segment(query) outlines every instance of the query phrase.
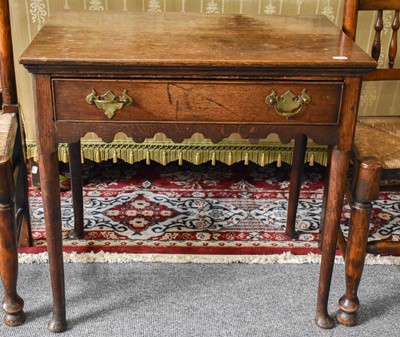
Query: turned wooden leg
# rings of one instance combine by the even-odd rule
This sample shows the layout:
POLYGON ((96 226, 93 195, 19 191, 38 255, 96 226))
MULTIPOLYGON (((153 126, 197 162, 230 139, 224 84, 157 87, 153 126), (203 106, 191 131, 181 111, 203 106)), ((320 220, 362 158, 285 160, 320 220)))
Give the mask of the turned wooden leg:
POLYGON ((53 315, 48 325, 49 332, 61 332, 66 330, 67 326, 66 320, 65 297, 64 270, 63 262, 62 241, 61 213, 60 198, 58 159, 56 152, 46 153, 42 152, 39 158, 39 168, 43 203, 46 232, 46 237, 48 249, 51 281, 53 297, 53 315))
POLYGON ((336 317, 338 322, 347 326, 353 326, 357 324, 357 314, 359 310, 359 301, 357 293, 363 270, 365 258, 371 213, 372 205, 372 201, 378 198, 379 192, 381 169, 381 164, 377 161, 373 159, 366 159, 359 162, 357 166, 357 172, 355 172, 355 182, 353 186, 353 191, 352 200, 350 200, 351 210, 350 229, 347 244, 345 264, 346 286, 345 293, 339 301, 339 310, 336 317))
POLYGON ((317 325, 323 328, 333 328, 335 324, 333 319, 329 315, 327 309, 330 288, 335 255, 339 227, 346 182, 349 160, 348 152, 334 148, 332 152, 330 172, 330 184, 328 192, 324 218, 324 224, 321 261, 318 290, 316 316, 315 321, 317 325))
POLYGON ((4 298, 2 302, 2 308, 5 314, 4 321, 8 326, 17 326, 23 324, 25 320, 25 315, 23 311, 24 301, 17 293, 18 259, 17 245, 16 228, 14 219, 14 207, 12 195, 12 170, 10 160, 0 161, 0 252, 0 273, 4 287, 4 298))
POLYGON ((296 217, 301 186, 302 180, 302 176, 304 168, 304 164, 305 156, 307 145, 307 136, 303 134, 298 134, 295 138, 294 151, 291 172, 289 192, 288 209, 286 227, 285 233, 288 238, 297 239, 299 235, 295 229, 296 217))
POLYGON ((81 145, 80 141, 68 144, 69 148, 69 160, 70 174, 72 194, 73 203, 74 219, 74 228, 69 234, 69 239, 79 239, 84 237, 84 228, 83 205, 82 173, 81 155, 80 148, 81 150, 81 145))

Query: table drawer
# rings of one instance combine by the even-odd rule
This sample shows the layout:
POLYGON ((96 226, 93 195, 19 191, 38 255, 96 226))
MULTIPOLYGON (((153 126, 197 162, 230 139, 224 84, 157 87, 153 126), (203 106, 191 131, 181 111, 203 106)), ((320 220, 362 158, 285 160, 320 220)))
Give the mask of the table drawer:
POLYGON ((310 82, 284 81, 280 82, 258 81, 193 81, 125 80, 53 79, 55 115, 56 121, 106 122, 161 122, 248 123, 291 124, 337 124, 343 84, 339 82, 310 82))

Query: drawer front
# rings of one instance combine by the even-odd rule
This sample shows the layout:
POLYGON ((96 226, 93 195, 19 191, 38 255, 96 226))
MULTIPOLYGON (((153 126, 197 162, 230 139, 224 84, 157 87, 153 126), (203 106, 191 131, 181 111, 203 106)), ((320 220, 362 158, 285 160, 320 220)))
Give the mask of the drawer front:
POLYGON ((250 81, 162 81, 150 80, 146 81, 134 80, 103 80, 53 79, 55 115, 56 121, 107 122, 176 122, 231 123, 306 124, 338 124, 338 115, 343 86, 342 82, 250 81))

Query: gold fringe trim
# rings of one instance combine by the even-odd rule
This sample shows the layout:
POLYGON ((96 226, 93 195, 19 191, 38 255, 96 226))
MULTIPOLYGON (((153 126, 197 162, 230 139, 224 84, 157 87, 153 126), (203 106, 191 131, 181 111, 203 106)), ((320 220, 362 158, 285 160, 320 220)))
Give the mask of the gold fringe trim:
MULTIPOLYGON (((281 143, 269 142, 254 144, 242 142, 226 144, 222 143, 215 144, 193 143, 180 143, 180 144, 156 142, 150 142, 138 144, 125 141, 115 141, 111 143, 105 143, 98 141, 83 141, 81 145, 81 160, 87 159, 96 162, 111 160, 115 162, 119 159, 123 160, 131 164, 144 160, 149 164, 154 161, 163 165, 176 161, 181 165, 185 161, 198 165, 210 161, 214 166, 217 161, 230 165, 243 161, 246 166, 250 162, 263 166, 276 161, 279 168, 283 162, 291 164, 293 155, 293 144, 282 145, 281 143)), ((326 165, 327 161, 327 155, 326 146, 322 146, 310 143, 308 146, 305 161, 312 165, 316 162, 322 165, 326 165)), ((38 157, 36 143, 35 141, 27 141, 27 157, 37 161, 38 157)), ((69 161, 68 144, 59 144, 59 151, 58 149, 59 160, 65 163, 69 161)))

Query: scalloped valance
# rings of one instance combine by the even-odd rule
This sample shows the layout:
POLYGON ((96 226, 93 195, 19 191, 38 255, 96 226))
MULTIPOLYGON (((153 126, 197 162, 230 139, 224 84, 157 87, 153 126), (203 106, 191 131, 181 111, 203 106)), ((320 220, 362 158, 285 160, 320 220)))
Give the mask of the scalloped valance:
MULTIPOLYGON (((100 140, 96 141, 92 140, 81 141, 81 157, 83 162, 86 159, 96 162, 111 160, 115 162, 120 159, 132 164, 132 163, 145 160, 148 165, 152 161, 165 165, 170 162, 177 161, 181 164, 185 161, 195 164, 201 164, 210 161, 214 165, 217 161, 222 162, 228 165, 243 161, 246 166, 250 161, 262 166, 276 161, 279 168, 282 162, 291 164, 293 153, 293 144, 281 144, 278 142, 267 141, 254 144, 244 141, 228 141, 224 140, 215 144, 207 140, 199 141, 188 140, 178 144, 167 141, 163 141, 147 140, 142 143, 135 143, 128 141, 114 141, 111 143, 105 143, 100 140)), ((326 165, 327 159, 327 155, 326 146, 321 146, 312 144, 307 148, 306 161, 312 165, 316 162, 322 165, 326 165)), ((69 162, 68 144, 60 144, 58 152, 60 161, 65 162, 69 162)), ((36 142, 31 142, 27 141, 27 154, 29 158, 37 159, 37 153, 36 142)))

